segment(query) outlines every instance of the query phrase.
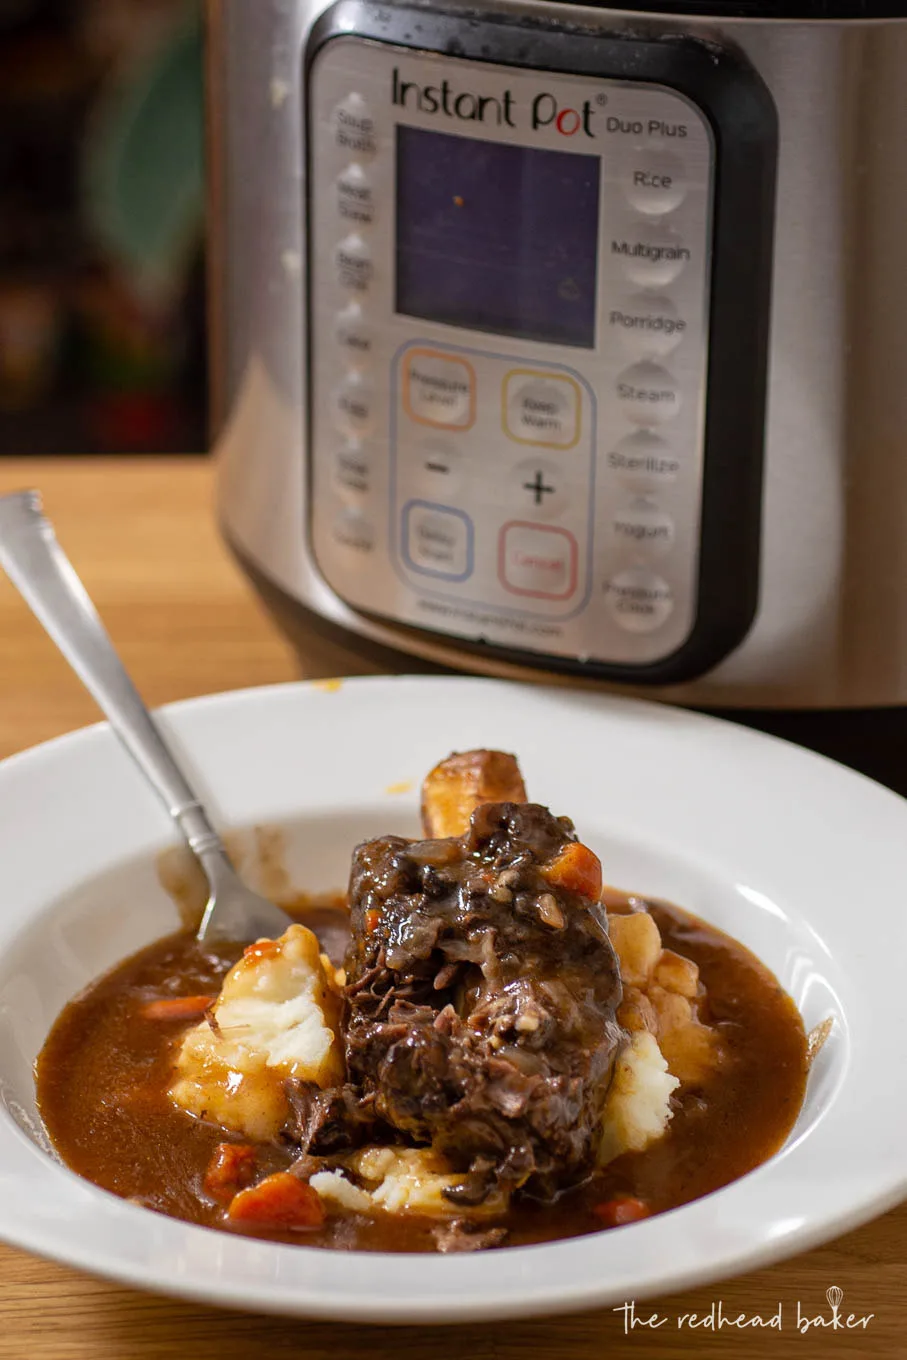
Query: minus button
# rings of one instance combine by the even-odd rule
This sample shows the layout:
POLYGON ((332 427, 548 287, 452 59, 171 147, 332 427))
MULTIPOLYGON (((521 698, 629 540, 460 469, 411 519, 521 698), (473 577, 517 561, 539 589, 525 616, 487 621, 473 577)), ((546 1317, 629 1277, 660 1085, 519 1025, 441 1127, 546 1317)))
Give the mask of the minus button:
POLYGON ((443 440, 421 442, 413 451, 413 457, 410 464, 417 480, 419 493, 425 495, 426 499, 431 499, 432 494, 437 495, 443 491, 445 495, 456 489, 459 485, 461 456, 459 451, 449 447, 443 440))

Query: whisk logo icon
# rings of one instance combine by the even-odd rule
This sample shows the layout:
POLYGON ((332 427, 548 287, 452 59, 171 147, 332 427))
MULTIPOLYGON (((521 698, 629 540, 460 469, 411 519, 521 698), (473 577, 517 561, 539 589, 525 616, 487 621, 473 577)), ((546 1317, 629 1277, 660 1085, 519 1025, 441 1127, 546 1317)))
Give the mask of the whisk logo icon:
POLYGON ((853 1313, 842 1314, 841 1308, 844 1297, 843 1289, 835 1285, 826 1289, 826 1298, 831 1310, 830 1315, 820 1313, 814 1317, 804 1313, 799 1300, 797 1306, 797 1330, 802 1334, 813 1328, 828 1328, 832 1330, 852 1330, 858 1328, 865 1329, 875 1314, 858 1315, 853 1313))

